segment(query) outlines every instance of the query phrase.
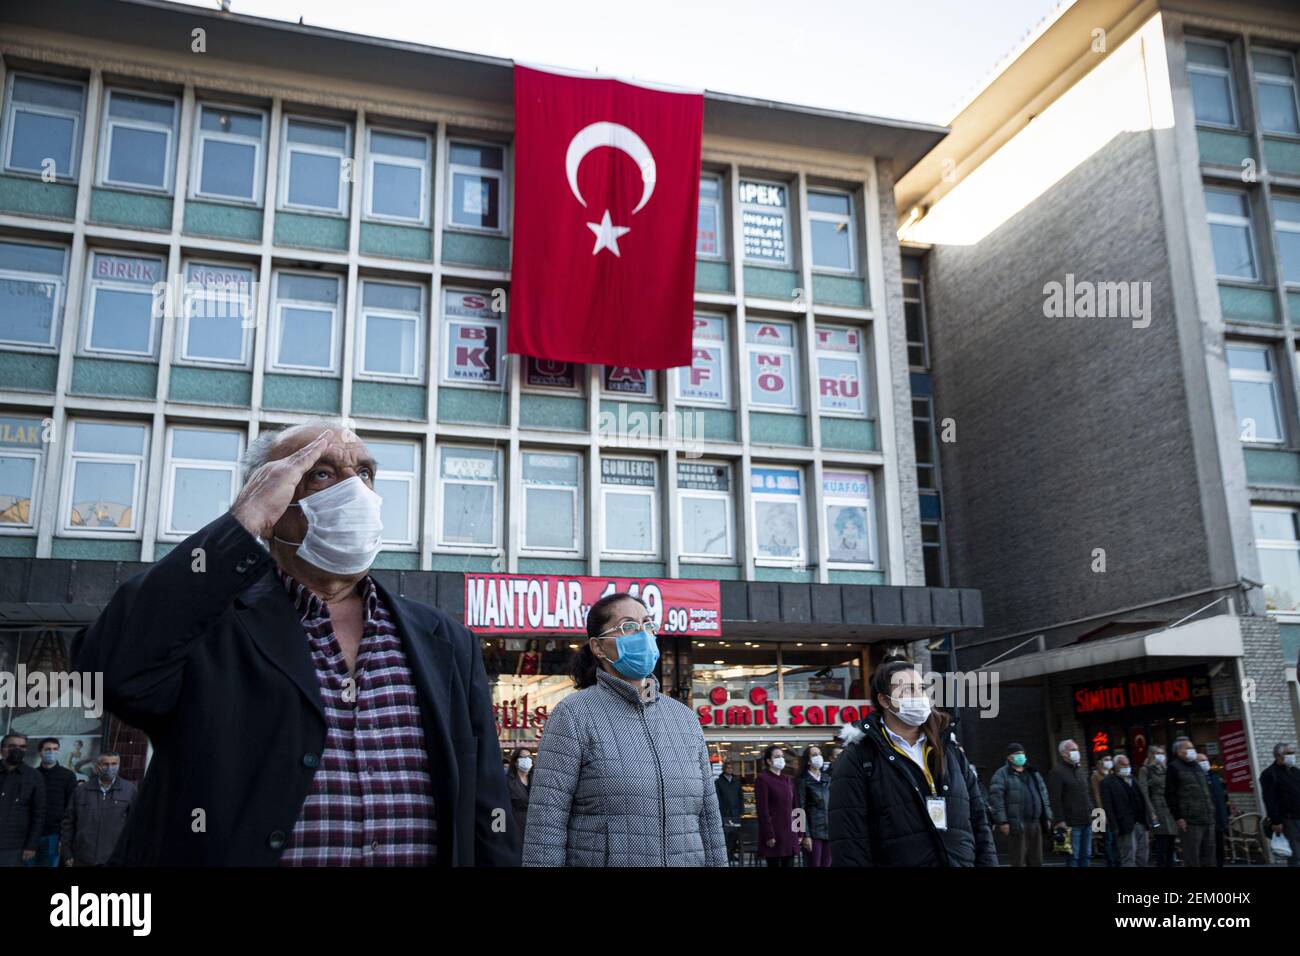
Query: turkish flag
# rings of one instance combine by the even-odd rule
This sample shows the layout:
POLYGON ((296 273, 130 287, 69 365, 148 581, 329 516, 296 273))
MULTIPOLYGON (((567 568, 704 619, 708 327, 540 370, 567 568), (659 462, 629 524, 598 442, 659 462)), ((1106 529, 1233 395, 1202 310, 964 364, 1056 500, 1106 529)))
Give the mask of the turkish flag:
POLYGON ((550 360, 642 369, 664 369, 691 364, 695 254, 703 109, 703 94, 662 91, 611 79, 568 76, 515 66, 515 169, 514 236, 508 351, 550 360))

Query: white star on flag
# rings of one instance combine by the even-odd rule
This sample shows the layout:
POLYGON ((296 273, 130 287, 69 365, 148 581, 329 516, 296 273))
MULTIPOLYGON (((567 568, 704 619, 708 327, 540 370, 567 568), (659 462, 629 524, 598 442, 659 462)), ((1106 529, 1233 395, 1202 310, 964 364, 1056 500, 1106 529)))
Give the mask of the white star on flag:
POLYGON ((597 239, 591 254, 596 255, 602 248, 610 250, 615 255, 621 257, 617 243, 617 239, 630 231, 629 227, 614 226, 611 221, 610 213, 606 209, 600 223, 586 223, 597 239))

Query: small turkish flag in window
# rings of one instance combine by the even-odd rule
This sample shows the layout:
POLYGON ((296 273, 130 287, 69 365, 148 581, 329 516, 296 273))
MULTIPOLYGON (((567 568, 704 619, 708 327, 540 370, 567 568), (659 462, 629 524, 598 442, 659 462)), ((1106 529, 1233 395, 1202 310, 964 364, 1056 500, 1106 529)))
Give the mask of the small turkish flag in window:
POLYGON ((511 306, 508 327, 508 351, 550 360, 642 369, 661 369, 690 365, 703 103, 702 93, 671 92, 611 79, 569 76, 515 66, 515 184, 511 306))

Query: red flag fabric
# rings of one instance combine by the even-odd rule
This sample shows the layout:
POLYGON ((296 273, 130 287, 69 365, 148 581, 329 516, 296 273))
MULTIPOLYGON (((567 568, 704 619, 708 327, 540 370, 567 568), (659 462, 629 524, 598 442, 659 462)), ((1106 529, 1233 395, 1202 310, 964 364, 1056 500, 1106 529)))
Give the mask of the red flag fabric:
POLYGON ((643 369, 664 369, 691 364, 695 251, 704 95, 654 89, 612 79, 570 76, 515 66, 515 170, 514 233, 508 351, 550 360, 643 369))

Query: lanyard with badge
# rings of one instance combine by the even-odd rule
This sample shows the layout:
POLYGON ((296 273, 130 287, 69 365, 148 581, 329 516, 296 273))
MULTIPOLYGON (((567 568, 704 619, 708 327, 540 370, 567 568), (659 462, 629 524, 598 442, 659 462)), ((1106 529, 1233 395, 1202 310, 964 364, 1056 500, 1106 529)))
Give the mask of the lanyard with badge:
MULTIPOLYGON (((944 797, 938 795, 932 774, 929 769, 927 760, 930 749, 929 744, 924 744, 922 752, 922 759, 920 766, 930 790, 931 795, 925 798, 926 809, 930 819, 935 828, 942 831, 947 829, 946 812, 946 801, 944 797)), ((896 742, 890 739, 891 746, 902 755, 908 759, 912 759, 896 742)))

